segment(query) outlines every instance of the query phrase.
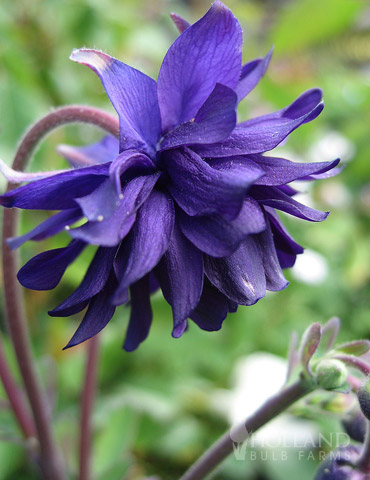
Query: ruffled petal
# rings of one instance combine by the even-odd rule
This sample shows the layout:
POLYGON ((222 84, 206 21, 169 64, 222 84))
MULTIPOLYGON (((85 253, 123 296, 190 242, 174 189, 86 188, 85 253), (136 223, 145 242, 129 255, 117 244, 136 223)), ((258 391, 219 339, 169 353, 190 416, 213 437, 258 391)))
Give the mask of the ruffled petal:
POLYGON ((190 317, 201 329, 208 331, 217 331, 221 329, 223 321, 224 321, 229 311, 228 304, 228 299, 207 281, 204 284, 202 295, 199 304, 190 317))
POLYGON ((69 230, 69 234, 74 238, 80 239, 90 244, 111 247, 116 245, 127 235, 135 221, 137 211, 150 194, 160 174, 158 174, 133 178, 122 190, 122 198, 113 215, 108 218, 95 221, 90 221, 80 227, 69 230))
POLYGON ((239 212, 248 189, 263 172, 259 170, 252 170, 236 163, 233 168, 220 170, 212 167, 195 153, 186 147, 165 153, 161 155, 170 178, 168 190, 182 209, 190 216, 198 215, 219 214, 228 219, 235 218, 239 212))
POLYGON ((113 161, 110 166, 109 172, 111 180, 115 183, 116 189, 118 194, 122 193, 121 192, 121 176, 129 170, 135 169, 136 176, 142 174, 153 173, 155 172, 155 168, 154 164, 150 158, 146 155, 132 150, 128 150, 119 154, 113 161))
POLYGON ((183 124, 168 133, 164 138, 161 144, 161 149, 165 150, 181 146, 196 144, 205 144, 218 142, 223 140, 228 137, 233 130, 236 124, 236 114, 237 94, 230 88, 218 83, 213 90, 192 121, 183 124))
POLYGON ((141 72, 101 52, 91 49, 73 50, 70 59, 90 67, 99 77, 111 101, 119 116, 120 122, 120 151, 132 148, 145 151, 151 154, 155 154, 155 148, 161 132, 161 122, 157 97, 157 86, 155 81, 141 72))
POLYGON ((61 144, 57 146, 57 152, 67 160, 73 168, 77 168, 97 164, 101 164, 112 161, 117 156, 119 149, 119 144, 117 139, 111 135, 107 135, 101 141, 82 147, 61 144))
POLYGON ((52 176, 38 180, 10 191, 0 196, 0 205, 8 208, 15 207, 26 209, 49 210, 61 210, 75 208, 78 206, 75 201, 75 198, 87 195, 99 186, 107 177, 109 170, 109 164, 98 165, 71 170, 52 176))
POLYGON ((103 289, 111 272, 113 266, 113 262, 117 249, 118 248, 108 248, 100 247, 97 251, 80 285, 70 296, 54 309, 48 312, 50 316, 69 316, 76 313, 84 308, 89 300, 103 289))
POLYGON ((69 210, 62 211, 52 216, 24 235, 7 239, 7 243, 12 250, 17 248, 29 240, 39 241, 45 239, 58 233, 62 230, 74 223, 82 217, 80 209, 67 209, 69 210))
POLYGON ((261 116, 238 125, 227 139, 222 142, 209 145, 198 145, 194 147, 194 150, 203 157, 227 157, 235 155, 246 155, 265 152, 274 148, 278 145, 293 131, 301 125, 310 121, 317 117, 323 109, 323 103, 321 103, 322 90, 314 89, 306 92, 299 97, 295 102, 285 109, 267 115, 261 116))
POLYGON ((168 249, 156 268, 156 273, 164 296, 167 301, 172 307, 174 324, 172 334, 175 338, 180 337, 185 330, 187 325, 187 319, 198 304, 200 299, 203 285, 203 260, 201 252, 197 249, 185 238, 175 223, 171 240, 168 249))
POLYGON ((255 87, 259 82, 264 75, 269 65, 273 51, 272 47, 264 59, 260 58, 252 61, 244 65, 242 68, 240 79, 238 84, 235 90, 238 96, 238 101, 240 101, 250 93, 255 87))
POLYGON ((264 269, 262 261, 262 252, 258 241, 251 236, 240 244, 239 248, 230 256, 222 258, 214 258, 207 256, 204 257, 205 273, 212 284, 232 301, 244 305, 252 305, 265 296, 266 288, 266 282, 264 269))
POLYGON ((163 130, 166 132, 175 126, 191 120, 211 93, 217 82, 233 89, 237 86, 240 74, 241 64, 242 30, 237 20, 229 9, 217 0, 205 15, 197 22, 185 30, 172 45, 166 54, 159 73, 158 82, 158 97, 161 113, 163 130))
POLYGON ((149 282, 147 276, 131 286, 130 290, 131 296, 131 310, 129 323, 123 348, 128 352, 134 351, 148 336, 152 320, 152 312, 150 300, 149 282))
POLYGON ((63 349, 66 349, 77 345, 91 338, 97 334, 106 326, 113 316, 116 307, 110 304, 109 300, 116 286, 116 281, 114 275, 111 275, 108 281, 102 291, 92 298, 87 311, 80 325, 70 341, 63 349))
POLYGON ((86 245, 85 242, 73 240, 67 247, 46 251, 34 257, 25 264, 19 271, 17 277, 21 285, 29 289, 36 290, 50 290, 56 287, 60 281, 66 269, 79 255, 86 245))
POLYGON ((148 273, 156 266, 168 247, 172 233, 175 217, 173 202, 167 194, 157 191, 153 191, 138 212, 135 223, 125 243, 121 248, 117 260, 119 271, 118 276, 119 286, 112 301, 116 304, 121 304, 121 296, 127 289, 131 285, 143 277, 148 273))
POLYGON ((266 228, 266 224, 263 212, 257 201, 248 196, 244 201, 240 212, 236 218, 228 221, 219 215, 205 216, 195 216, 191 217, 179 210, 177 217, 183 233, 193 244, 203 252, 213 257, 223 257, 231 255, 238 247, 241 242, 249 235, 258 233, 262 231, 266 228))
POLYGON ((86 196, 76 199, 76 202, 80 207, 85 217, 90 221, 99 221, 100 219, 109 218, 113 215, 120 202, 120 199, 114 184, 109 177, 92 192, 86 196))

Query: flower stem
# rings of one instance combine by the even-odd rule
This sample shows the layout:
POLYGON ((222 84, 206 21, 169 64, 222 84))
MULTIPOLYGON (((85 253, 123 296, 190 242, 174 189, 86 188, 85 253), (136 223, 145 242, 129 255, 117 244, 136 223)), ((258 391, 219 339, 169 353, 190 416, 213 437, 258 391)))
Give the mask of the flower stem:
MULTIPOLYGON (((21 290, 16 278, 16 274, 18 270, 18 255, 7 246, 6 239, 17 235, 19 215, 17 209, 4 210, 3 219, 3 268, 5 305, 8 327, 18 363, 35 422, 40 449, 40 462, 44 480, 64 480, 66 476, 64 467, 52 431, 50 419, 50 410, 36 370, 22 298, 21 290)), ((41 139, 54 129, 68 123, 81 122, 95 125, 114 135, 118 136, 118 120, 105 112, 93 108, 80 106, 70 106, 58 109, 52 112, 33 125, 22 140, 15 157, 13 164, 14 169, 23 171, 26 167, 33 151, 41 139)), ((15 185, 8 185, 8 190, 12 189, 15 185)))
POLYGON ((367 427, 365 439, 362 449, 361 453, 356 463, 356 468, 357 468, 361 471, 366 474, 370 474, 370 421, 367 421, 367 427))
POLYGON ((239 443, 245 441, 249 436, 301 398, 313 390, 311 383, 300 380, 284 388, 269 399, 253 414, 237 427, 232 429, 232 432, 228 431, 199 458, 179 480, 201 480, 208 474, 218 465, 233 451, 235 440, 239 443))
POLYGON ((87 350, 87 361, 84 387, 82 396, 81 409, 80 445, 80 465, 79 480, 90 480, 92 476, 91 473, 91 454, 92 434, 91 417, 96 389, 97 377, 97 364, 99 348, 99 337, 95 336, 88 341, 87 350))

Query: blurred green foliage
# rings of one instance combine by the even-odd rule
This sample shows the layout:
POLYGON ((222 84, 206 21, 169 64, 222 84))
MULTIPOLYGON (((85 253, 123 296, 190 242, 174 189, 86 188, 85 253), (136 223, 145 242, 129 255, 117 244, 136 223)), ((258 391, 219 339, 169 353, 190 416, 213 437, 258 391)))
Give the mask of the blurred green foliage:
MULTIPOLYGON (((232 373, 238 359, 259 350, 286 356, 291 330, 303 331, 312 321, 324 322, 335 314, 342 319, 341 341, 361 337, 370 338, 370 247, 370 10, 368 2, 359 0, 231 0, 227 3, 241 22, 245 34, 244 60, 264 55, 274 43, 275 53, 267 76, 242 104, 240 110, 241 119, 285 106, 305 89, 319 85, 324 91, 326 108, 318 119, 294 133, 282 149, 292 159, 324 161, 342 154, 347 165, 340 176, 309 187, 310 200, 319 208, 330 210, 332 215, 322 224, 310 224, 285 218, 286 225, 302 245, 321 254, 328 267, 327 277, 320 282, 307 284, 287 272, 291 284, 285 291, 269 295, 255 306, 241 308, 226 320, 222 331, 215 333, 202 332, 193 324, 181 339, 171 339, 171 311, 158 293, 153 299, 154 321, 150 336, 136 353, 126 354, 121 348, 128 317, 127 311, 121 308, 101 335, 102 345, 99 367, 99 389, 94 418, 94 473, 97 480, 139 479, 153 474, 165 480, 175 479, 213 441, 227 428, 227 420, 214 401, 219 392, 232 389, 232 373)), ((71 49, 82 46, 97 47, 155 77, 166 50, 177 35, 168 15, 173 10, 194 22, 209 6, 209 1, 129 0, 3 0, 0 5, 0 156, 10 163, 20 137, 29 125, 52 108, 63 104, 80 103, 112 109, 98 79, 87 69, 68 61, 71 49)), ((82 278, 93 252, 88 250, 69 270, 59 288, 51 292, 25 292, 34 349, 45 385, 50 393, 56 430, 73 479, 77 471, 79 401, 84 367, 84 345, 62 353, 80 318, 49 318, 46 312, 67 296, 82 278)), ((218 472, 216 479, 310 479, 317 464, 312 460, 302 461, 293 456, 286 462, 240 462, 231 457, 218 472)), ((6 406, 0 410, 0 480, 38 478, 27 460, 18 428, 6 406)), ((40 148, 31 167, 36 170, 53 169, 65 166, 54 150, 58 143, 86 144, 100 137, 101 133, 91 127, 69 127, 54 133, 40 148)), ((65 244, 68 235, 63 234, 52 241, 22 246, 21 255, 24 262, 39 251, 65 244)), ((26 231, 46 217, 44 213, 23 214, 21 231, 26 231)), ((318 413, 317 420, 325 429, 325 414, 318 413)), ((16 372, 11 350, 7 344, 11 362, 16 372)), ((6 397, 0 389, 0 400, 6 397)))

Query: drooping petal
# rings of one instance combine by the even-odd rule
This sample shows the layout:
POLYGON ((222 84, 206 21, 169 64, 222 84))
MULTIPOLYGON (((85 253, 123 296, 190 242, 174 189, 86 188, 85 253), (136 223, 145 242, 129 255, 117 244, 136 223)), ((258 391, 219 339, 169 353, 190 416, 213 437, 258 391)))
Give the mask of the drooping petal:
POLYGON ((156 266, 168 247, 172 233, 175 218, 173 202, 167 194, 157 191, 153 191, 138 212, 135 223, 117 259, 119 265, 119 286, 112 301, 117 304, 120 304, 121 293, 126 291, 128 287, 143 277, 148 273, 156 266))
POLYGON ((235 218, 239 212, 248 189, 262 173, 258 169, 254 171, 237 164, 231 169, 220 170, 212 167, 204 161, 196 154, 186 147, 163 153, 162 158, 170 178, 168 190, 182 209, 190 216, 212 214, 217 213, 229 219, 235 218))
POLYGON ((165 136, 161 144, 161 149, 165 150, 181 146, 196 144, 205 144, 218 142, 223 140, 228 137, 233 130, 236 124, 236 111, 237 95, 231 88, 217 83, 215 87, 192 121, 187 122, 172 130, 165 136))
POLYGON ((253 155, 249 158, 254 161, 258 166, 264 170, 265 175, 256 181, 256 185, 262 185, 271 186, 282 185, 296 180, 305 179, 306 176, 315 175, 319 175, 332 169, 338 165, 339 159, 330 162, 310 163, 297 163, 281 158, 262 156, 264 155, 253 155))
POLYGON ((201 298, 199 304, 190 317, 201 329, 208 331, 216 331, 221 329, 223 321, 224 321, 229 311, 228 304, 228 299, 207 281, 204 284, 201 298))
POLYGON ((139 345, 142 342, 147 338, 152 321, 152 311, 150 301, 149 281, 147 276, 131 286, 130 290, 131 294, 131 307, 130 318, 125 340, 123 348, 128 352, 134 351, 139 345))
POLYGON ((25 264, 19 271, 17 277, 21 285, 29 289, 36 290, 50 290, 56 287, 60 281, 66 269, 78 256, 86 245, 85 242, 73 240, 67 247, 46 251, 34 257, 25 264))
POLYGON ((220 83, 234 89, 238 83, 241 67, 242 30, 238 22, 229 9, 219 1, 216 1, 205 15, 197 22, 185 30, 172 45, 166 54, 159 73, 158 82, 158 97, 161 113, 163 130, 166 132, 175 126, 191 120, 215 87, 216 83, 220 83))
POLYGON ((146 151, 150 154, 154 154, 156 145, 161 131, 161 123, 157 97, 157 86, 155 81, 141 72, 101 52, 91 49, 73 50, 70 59, 90 67, 99 77, 111 101, 119 116, 120 122, 120 151, 133 148, 139 150, 146 151))
POLYGON ((137 211, 150 194, 155 184, 159 177, 159 173, 153 175, 143 176, 132 179, 129 183, 125 185, 122 191, 122 198, 113 215, 108 218, 97 221, 90 221, 80 227, 69 230, 69 234, 74 238, 80 239, 90 244, 111 247, 116 245, 127 235, 135 221, 137 211))
POLYGON ((114 275, 111 275, 103 290, 93 297, 90 303, 86 313, 80 325, 70 341, 64 348, 65 349, 75 346, 91 338, 97 334, 106 326, 113 316, 116 307, 110 304, 109 300, 116 286, 116 281, 114 275))
POLYGON ((99 221, 99 219, 110 218, 114 213, 120 202, 120 199, 115 186, 111 179, 107 178, 104 182, 99 185, 95 190, 86 196, 76 199, 76 202, 80 207, 85 217, 90 221, 99 221))
POLYGON ((239 102, 251 92, 259 82, 264 75, 269 65, 273 51, 272 47, 264 59, 260 58, 252 61, 244 65, 242 68, 240 79, 238 84, 235 90, 238 96, 238 100, 239 102))
POLYGON ((203 260, 201 252, 195 247, 185 238, 175 223, 172 237, 167 250, 165 254, 155 270, 164 296, 167 301, 172 307, 174 324, 172 335, 176 338, 182 335, 187 325, 186 320, 198 304, 200 299, 203 285, 203 260))
POLYGON ((26 209, 49 210, 61 210, 75 208, 78 206, 74 199, 88 194, 100 185, 107 177, 109 169, 109 164, 91 166, 72 170, 39 180, 10 191, 0 196, 0 205, 8 208, 15 207, 26 209))
POLYGON ((80 209, 68 209, 53 215, 29 232, 21 236, 7 239, 7 243, 11 249, 16 249, 27 241, 32 240, 37 241, 42 240, 56 234, 65 228, 69 226, 81 218, 82 215, 80 209))
POLYGON ((130 169, 136 169, 135 173, 140 174, 139 169, 142 174, 147 173, 154 173, 155 169, 154 163, 152 161, 147 155, 131 150, 127 150, 119 154, 112 162, 110 166, 109 173, 111 178, 115 184, 118 195, 121 191, 121 175, 125 172, 130 169))
POLYGON ((208 278, 213 285, 231 300, 243 305, 252 305, 264 296, 266 291, 266 282, 261 250, 259 243, 252 237, 247 237, 247 239, 241 243, 239 247, 232 255, 222 258, 213 258, 208 256, 204 256, 205 272, 208 278))
POLYGON ((179 15, 173 12, 169 14, 171 18, 178 30, 180 34, 184 32, 187 28, 191 26, 191 24, 179 15))
POLYGON ((117 139, 111 135, 107 135, 100 141, 83 147, 61 144, 57 146, 57 152, 67 160, 72 165, 70 166, 77 168, 97 164, 101 164, 112 161, 117 156, 119 149, 119 144, 117 139))
POLYGON ((323 109, 323 103, 320 103, 321 99, 321 90, 315 89, 304 93, 292 104, 288 107, 279 111, 252 119, 238 125, 227 139, 218 143, 207 145, 198 145, 194 147, 194 150, 203 157, 226 157, 238 155, 248 155, 258 153, 263 153, 272 149, 278 145, 292 132, 301 125, 310 121, 317 117, 323 109))
POLYGON ((264 215, 257 201, 250 197, 246 197, 241 208, 240 212, 236 218, 228 221, 219 215, 201 216, 195 216, 191 217, 179 210, 177 217, 183 233, 195 246, 205 253, 213 257, 223 257, 231 255, 248 235, 258 233, 264 230, 266 226, 264 215))
POLYGON ((80 285, 70 296, 54 309, 48 312, 50 316, 68 316, 76 313, 84 308, 89 300, 103 289, 107 281, 112 269, 113 263, 117 248, 109 248, 99 247, 80 285))
POLYGON ((254 198, 264 205, 283 211, 289 214, 308 221, 317 222, 325 220, 329 214, 329 212, 321 212, 298 202, 284 192, 278 187, 253 186, 250 193, 254 198))

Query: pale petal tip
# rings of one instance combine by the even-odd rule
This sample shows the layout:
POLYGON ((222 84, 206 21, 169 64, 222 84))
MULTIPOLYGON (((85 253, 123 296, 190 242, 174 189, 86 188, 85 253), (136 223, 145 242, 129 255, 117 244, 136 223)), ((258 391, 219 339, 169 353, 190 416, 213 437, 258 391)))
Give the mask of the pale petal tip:
POLYGON ((103 71, 108 67, 112 60, 110 56, 100 51, 93 49, 89 49, 84 48, 80 49, 73 49, 70 58, 71 60, 81 64, 83 64, 99 72, 103 71))

